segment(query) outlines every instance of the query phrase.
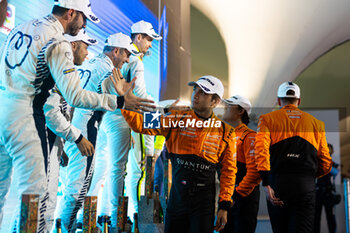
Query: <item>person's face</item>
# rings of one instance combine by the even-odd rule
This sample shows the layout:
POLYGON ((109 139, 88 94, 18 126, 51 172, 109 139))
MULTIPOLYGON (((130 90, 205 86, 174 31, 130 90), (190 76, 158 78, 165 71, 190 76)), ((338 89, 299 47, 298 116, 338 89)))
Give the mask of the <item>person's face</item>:
POLYGON ((124 49, 118 48, 113 51, 113 64, 116 68, 121 69, 124 63, 128 63, 129 62, 129 58, 131 54, 127 49, 124 49))
POLYGON ((7 0, 2 0, 0 4, 0 27, 2 26, 6 18, 7 12, 7 7, 8 3, 7 0))
POLYGON ((78 11, 73 11, 70 16, 69 19, 69 21, 67 27, 67 34, 71 35, 72 36, 76 36, 80 30, 81 29, 86 27, 86 21, 87 19, 83 13, 78 11))
POLYGON ((146 35, 148 36, 144 36, 140 34, 137 36, 138 42, 138 47, 141 53, 142 52, 144 55, 151 47, 152 49, 152 43, 153 39, 150 36, 146 35))
POLYGON ((223 119, 226 121, 236 121, 240 119, 244 111, 245 110, 240 109, 238 105, 232 105, 225 103, 225 107, 224 110, 225 110, 223 115, 223 119))
POLYGON ((71 43, 72 45, 73 54, 74 58, 74 64, 77 65, 81 65, 84 61, 88 55, 88 44, 82 41, 76 41, 71 43))
POLYGON ((216 106, 217 103, 216 102, 213 98, 213 94, 207 94, 197 85, 196 84, 193 88, 191 99, 192 108, 196 111, 200 112, 205 111, 212 109, 216 106))

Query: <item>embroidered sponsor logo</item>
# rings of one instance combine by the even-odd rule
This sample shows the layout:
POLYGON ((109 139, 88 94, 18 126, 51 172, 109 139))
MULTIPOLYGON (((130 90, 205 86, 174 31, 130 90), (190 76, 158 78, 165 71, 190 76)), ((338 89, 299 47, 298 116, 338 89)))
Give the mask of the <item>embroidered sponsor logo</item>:
POLYGON ((75 71, 75 68, 70 68, 72 69, 67 69, 63 71, 64 76, 65 75, 71 73, 75 71))
POLYGON ((184 168, 199 172, 204 170, 205 171, 209 171, 211 167, 211 165, 201 164, 202 163, 188 161, 178 158, 176 159, 176 163, 184 168))
POLYGON ((70 52, 66 52, 65 55, 67 59, 72 60, 73 58, 72 53, 70 52))
POLYGON ((294 158, 299 158, 300 156, 300 154, 287 154, 287 157, 294 158))

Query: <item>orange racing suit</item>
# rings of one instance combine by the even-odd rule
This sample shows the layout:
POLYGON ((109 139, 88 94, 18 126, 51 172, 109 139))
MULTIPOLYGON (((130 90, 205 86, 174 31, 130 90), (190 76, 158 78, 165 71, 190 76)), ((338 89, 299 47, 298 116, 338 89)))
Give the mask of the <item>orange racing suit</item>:
POLYGON ((332 161, 329 152, 326 139, 324 123, 318 120, 311 115, 303 111, 292 105, 287 105, 281 109, 261 116, 259 121, 255 149, 258 169, 262 176, 264 186, 268 184, 268 172, 275 174, 284 174, 289 173, 310 175, 318 177, 322 177, 330 172, 332 165, 332 161))
POLYGON ((260 175, 258 172, 255 159, 254 147, 255 143, 255 138, 256 132, 250 129, 243 123, 238 126, 235 129, 236 136, 237 140, 237 166, 238 170, 236 176, 236 185, 238 185, 235 190, 240 196, 245 197, 249 195, 253 191, 256 186, 258 186, 261 180, 260 175))
POLYGON ((324 123, 318 120, 311 115, 302 111, 294 105, 289 104, 278 110, 261 116, 259 121, 255 147, 258 170, 262 177, 263 182, 263 186, 270 185, 275 192, 275 196, 281 199, 284 203, 283 207, 273 206, 268 200, 267 205, 273 232, 297 232, 304 233, 313 232, 315 203, 315 178, 323 176, 330 172, 332 166, 332 162, 329 152, 326 140, 324 123))
POLYGON ((147 129, 143 127, 143 115, 138 113, 126 110, 122 110, 123 116, 133 130, 139 133, 151 135, 163 135, 166 139, 166 145, 172 161, 173 180, 171 192, 181 191, 176 194, 181 196, 182 185, 189 185, 191 183, 198 187, 205 186, 206 184, 213 185, 215 181, 216 166, 219 165, 221 169, 219 203, 219 208, 228 210, 232 202, 231 198, 234 190, 236 169, 236 145, 234 128, 223 122, 213 114, 208 120, 212 122, 221 122, 221 127, 216 128, 212 127, 207 128, 187 127, 180 128, 179 125, 170 127, 171 122, 177 122, 190 120, 201 121, 194 112, 193 110, 185 111, 172 111, 167 114, 160 117, 161 126, 157 129, 147 129))
POLYGON ((237 144, 237 163, 236 186, 233 197, 234 205, 228 212, 227 219, 228 220, 224 228, 220 233, 229 233, 234 232, 247 233, 251 233, 255 232, 257 223, 257 217, 259 206, 260 193, 259 186, 261 179, 257 169, 254 150, 256 132, 250 129, 244 124, 242 123, 235 128, 237 144))

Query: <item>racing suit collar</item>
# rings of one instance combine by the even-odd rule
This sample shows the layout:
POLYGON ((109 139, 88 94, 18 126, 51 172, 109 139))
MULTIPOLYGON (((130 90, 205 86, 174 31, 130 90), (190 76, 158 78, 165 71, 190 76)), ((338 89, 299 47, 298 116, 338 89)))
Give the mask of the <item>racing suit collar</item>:
MULTIPOLYGON (((137 52, 140 52, 139 48, 133 43, 132 45, 134 46, 137 52)), ((140 57, 144 57, 142 55, 142 52, 140 56, 137 56, 135 57, 138 57, 139 60, 142 61, 142 58, 140 57)), ((131 56, 135 56, 136 55, 131 54, 131 56)))
POLYGON ((244 131, 245 130, 247 126, 243 123, 242 123, 236 127, 235 130, 236 131, 244 131))
POLYGON ((215 115, 213 111, 212 114, 207 118, 205 118, 199 115, 193 110, 192 110, 194 115, 198 118, 202 120, 207 120, 211 118, 215 118, 215 115))
POLYGON ((112 61, 106 54, 102 53, 101 52, 101 56, 112 69, 114 68, 113 62, 112 61))
POLYGON ((297 109, 298 107, 293 104, 288 104, 286 105, 280 109, 297 109))
POLYGON ((58 31, 62 32, 62 35, 64 35, 64 30, 63 26, 59 20, 52 14, 50 14, 47 16, 45 17, 52 17, 56 19, 56 20, 53 24, 53 25, 58 31))

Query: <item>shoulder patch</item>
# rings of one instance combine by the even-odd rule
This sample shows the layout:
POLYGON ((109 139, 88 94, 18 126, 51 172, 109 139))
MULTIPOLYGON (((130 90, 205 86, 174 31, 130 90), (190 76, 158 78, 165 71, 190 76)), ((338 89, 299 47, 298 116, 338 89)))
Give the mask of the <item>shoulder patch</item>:
POLYGON ((67 69, 63 71, 64 76, 65 75, 71 73, 75 71, 75 68, 69 68, 71 69, 67 69))

